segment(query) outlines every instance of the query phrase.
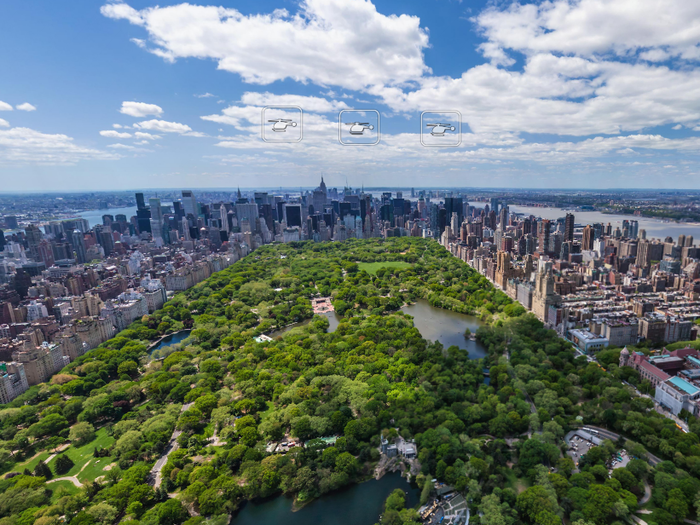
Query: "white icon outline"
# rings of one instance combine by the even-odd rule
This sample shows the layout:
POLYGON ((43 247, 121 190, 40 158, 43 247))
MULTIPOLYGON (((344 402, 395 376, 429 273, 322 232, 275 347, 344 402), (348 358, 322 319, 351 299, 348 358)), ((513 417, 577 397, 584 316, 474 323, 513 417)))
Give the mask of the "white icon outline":
POLYGON ((379 111, 374 109, 344 109, 339 112, 338 119, 338 139, 341 144, 345 146, 373 146, 378 144, 381 140, 381 116, 379 111), (377 123, 376 127, 366 122, 361 122, 353 120, 349 122, 343 122, 343 114, 348 112, 371 113, 375 113, 377 117, 377 123), (376 141, 364 143, 343 142, 342 130, 347 129, 347 125, 351 128, 347 132, 354 137, 364 136, 364 130, 376 131, 376 141))
POLYGON ((462 116, 460 112, 456 110, 428 110, 421 113, 420 123, 421 127, 420 132, 420 136, 421 144, 425 147, 459 147, 462 142, 462 116), (433 137, 447 137, 446 131, 455 132, 457 139, 457 143, 439 144, 429 144, 424 141, 425 126, 432 128, 429 134, 433 137), (452 114, 456 116, 457 121, 456 126, 437 121, 426 123, 424 117, 427 114, 452 114))
POLYGON ((298 106, 293 106, 265 106, 261 112, 261 136, 262 140, 268 143, 297 143, 303 141, 303 109, 298 106), (299 128, 299 138, 290 140, 269 139, 265 137, 267 126, 272 123, 271 132, 276 134, 286 132, 288 127, 299 128), (299 120, 298 124, 294 119, 285 118, 271 119, 267 119, 265 115, 266 111, 271 109, 288 111, 295 110, 299 112, 299 120))

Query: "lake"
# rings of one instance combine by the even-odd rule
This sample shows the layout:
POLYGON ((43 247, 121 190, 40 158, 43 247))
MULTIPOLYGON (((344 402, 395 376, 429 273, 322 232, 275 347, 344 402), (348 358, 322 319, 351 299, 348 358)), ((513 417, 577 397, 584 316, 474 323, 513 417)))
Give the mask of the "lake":
POLYGON ((452 311, 431 306, 427 300, 419 299, 415 304, 404 306, 401 310, 405 313, 413 316, 415 326, 420 332, 423 338, 432 341, 439 341, 446 348, 454 345, 468 351, 470 359, 478 359, 486 356, 486 350, 479 342, 470 340, 464 337, 464 333, 467 327, 474 333, 483 324, 478 318, 452 311))
MULTIPOLYGON (((544 219, 554 220, 565 217, 566 213, 573 213, 575 217, 575 224, 583 226, 596 223, 611 224, 613 232, 618 225, 622 231, 622 220, 638 220, 640 230, 646 230, 648 239, 654 238, 663 239, 669 235, 675 239, 681 234, 688 236, 692 235, 697 239, 700 235, 700 225, 692 223, 684 223, 668 222, 658 219, 639 217, 630 215, 606 214, 596 211, 572 211, 555 207, 544 207, 509 205, 509 210, 513 213, 522 214, 527 216, 531 215, 544 219)), ((469 204, 482 209, 486 203, 480 202, 470 202, 469 204)))
POLYGON ((190 335, 191 330, 182 330, 182 331, 171 334, 167 336, 160 341, 158 345, 150 349, 151 352, 157 350, 168 347, 172 345, 180 343, 190 335))
MULTIPOLYGON (((279 330, 270 333, 268 337, 274 338, 278 337, 295 328, 301 327, 310 324, 313 318, 309 318, 297 323, 285 327, 279 330)), ((325 316, 329 321, 329 326, 327 330, 328 333, 335 331, 342 319, 335 311, 331 312, 327 312, 322 314, 317 314, 315 315, 325 316)))
POLYGON ((406 507, 414 507, 419 502, 420 490, 411 488, 407 481, 397 472, 388 474, 378 480, 372 480, 359 484, 354 484, 316 499, 296 512, 291 512, 293 499, 281 496, 259 503, 247 503, 230 524, 232 525, 372 525, 378 522, 385 500, 394 489, 399 488, 408 493, 406 507))

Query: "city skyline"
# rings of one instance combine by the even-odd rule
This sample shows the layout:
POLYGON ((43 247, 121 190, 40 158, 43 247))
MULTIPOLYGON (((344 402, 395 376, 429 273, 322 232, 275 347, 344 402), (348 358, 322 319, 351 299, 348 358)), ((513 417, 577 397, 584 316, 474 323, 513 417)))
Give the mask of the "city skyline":
POLYGON ((19 50, 0 58, 0 66, 9 82, 0 89, 0 173, 5 191, 54 190, 113 190, 191 187, 194 180, 199 188, 248 187, 252 178, 260 188, 313 187, 321 172, 338 187, 347 175, 353 186, 368 186, 380 177, 386 187, 427 187, 620 188, 699 189, 700 99, 697 64, 700 35, 694 29, 700 7, 678 0, 663 8, 652 2, 566 2, 496 5, 490 3, 420 2, 309 0, 301 3, 263 2, 226 8, 170 2, 156 6, 151 2, 75 2, 63 7, 44 2, 38 11, 18 2, 5 3, 0 41, 19 50), (275 104, 304 108, 304 137, 299 144, 269 144, 260 139, 261 109, 275 104), (381 142, 374 147, 348 148, 338 143, 339 112, 355 108, 381 112, 381 142), (422 148, 420 114, 437 108, 462 114, 462 141, 456 148, 422 148), (261 45, 257 33, 266 31, 274 36, 261 45), (206 31, 218 35, 213 43, 201 37, 206 31), (667 23, 650 26, 648 21, 660 18, 667 23), (28 62, 44 66, 27 69, 28 62))

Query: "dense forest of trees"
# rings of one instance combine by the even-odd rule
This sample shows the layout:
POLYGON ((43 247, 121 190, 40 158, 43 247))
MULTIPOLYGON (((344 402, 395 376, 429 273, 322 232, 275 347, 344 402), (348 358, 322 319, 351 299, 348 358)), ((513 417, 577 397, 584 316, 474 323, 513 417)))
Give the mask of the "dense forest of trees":
MULTIPOLYGON (((695 516, 700 486, 700 448, 696 421, 687 434, 651 409, 651 403, 621 381, 635 382, 634 372, 611 364, 607 371, 574 355, 570 345, 432 240, 409 238, 330 243, 294 243, 264 247, 192 289, 177 295, 161 310, 138 321, 116 337, 72 363, 48 383, 33 388, 0 410, 0 465, 6 474, 0 482, 0 525, 125 523, 135 525, 222 523, 247 500, 289 493, 301 504, 343 486, 369 478, 379 457, 380 433, 394 433, 416 440, 421 471, 413 480, 427 500, 433 477, 462 491, 473 510, 471 525, 560 524, 562 519, 600 525, 628 521, 647 485, 652 487, 650 524, 670 525, 695 516), (400 307, 421 297, 435 306, 480 316, 486 323, 476 334, 489 353, 485 360, 472 360, 464 350, 424 340, 400 307), (623 436, 619 443, 606 442, 592 449, 577 468, 564 452, 563 437, 568 431, 586 424, 607 427, 623 436), (326 317, 312 315, 311 298, 329 295, 343 321, 330 333, 326 317), (175 430, 179 449, 169 455, 157 491, 149 482, 150 468, 164 452, 175 430), (160 336, 190 327, 188 339, 148 355, 149 344, 160 336), (638 458, 610 474, 604 464, 620 445, 638 458), (256 342, 256 337, 307 318, 311 321, 269 341, 256 342), (368 274, 362 262, 403 261, 410 267, 385 267, 368 274), (267 452, 268 442, 304 442, 285 454, 267 452), (664 460, 653 468, 645 461, 648 450, 664 460), (55 478, 76 476, 82 487, 55 478), (490 384, 484 384, 483 367, 490 367, 490 384)), ((415 524, 418 515, 395 493, 387 501, 382 523, 415 524)), ((614 354, 600 357, 614 362, 614 354)))

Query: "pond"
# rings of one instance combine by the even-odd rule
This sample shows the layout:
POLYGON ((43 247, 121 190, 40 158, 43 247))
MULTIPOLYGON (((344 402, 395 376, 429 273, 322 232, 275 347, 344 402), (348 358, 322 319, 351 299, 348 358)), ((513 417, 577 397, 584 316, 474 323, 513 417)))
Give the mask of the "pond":
POLYGON ((190 335, 191 330, 183 330, 178 332, 171 334, 162 339, 158 344, 149 350, 150 352, 157 350, 176 344, 180 343, 190 335))
MULTIPOLYGON (((334 311, 332 312, 328 312, 321 314, 315 314, 317 315, 326 317, 329 321, 329 326, 327 330, 328 333, 335 331, 339 324, 342 318, 334 311)), ((281 329, 268 334, 273 339, 286 333, 294 328, 305 326, 311 323, 313 318, 309 318, 297 323, 285 327, 281 329)))
POLYGON ((487 353, 485 348, 479 342, 468 339, 464 336, 466 328, 470 329, 473 334, 483 323, 475 317, 444 309, 431 306, 427 300, 419 299, 415 304, 404 306, 401 310, 414 318, 414 324, 424 338, 430 341, 438 341, 446 348, 454 345, 468 351, 470 359, 477 359, 485 357, 487 353))
POLYGON ((388 474, 380 479, 352 485, 326 495, 313 501, 296 512, 292 512, 293 499, 280 496, 260 503, 247 503, 232 521, 230 525, 308 525, 312 524, 333 525, 372 525, 378 522, 385 499, 394 489, 399 488, 408 493, 406 507, 412 507, 418 504, 420 491, 411 487, 407 481, 397 472, 388 474))

